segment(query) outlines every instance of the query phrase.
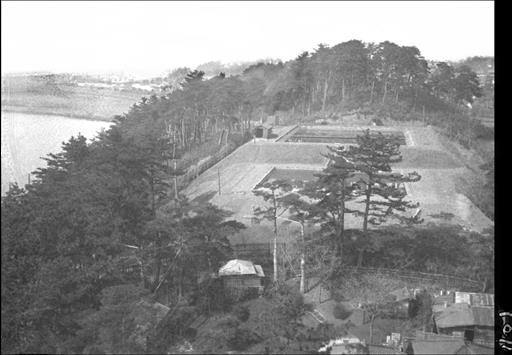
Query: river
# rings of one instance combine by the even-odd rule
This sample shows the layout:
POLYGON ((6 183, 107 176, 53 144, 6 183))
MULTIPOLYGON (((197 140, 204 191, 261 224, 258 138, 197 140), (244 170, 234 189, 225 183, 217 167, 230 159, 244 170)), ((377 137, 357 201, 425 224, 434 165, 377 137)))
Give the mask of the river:
POLYGON ((11 182, 16 182, 22 187, 28 182, 28 174, 40 167, 46 166, 46 162, 40 158, 50 153, 57 153, 61 151, 62 143, 68 141, 71 136, 76 136, 80 133, 90 141, 103 129, 107 128, 113 123, 104 121, 97 121, 71 118, 62 116, 42 115, 8 112, 1 111, 1 191, 2 195, 7 191, 11 182))

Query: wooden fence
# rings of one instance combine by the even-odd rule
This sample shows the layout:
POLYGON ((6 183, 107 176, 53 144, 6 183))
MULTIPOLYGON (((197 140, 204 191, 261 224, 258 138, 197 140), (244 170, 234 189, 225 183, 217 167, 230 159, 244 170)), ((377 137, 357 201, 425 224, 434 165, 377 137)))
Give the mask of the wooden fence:
MULTIPOLYGON (((353 266, 344 266, 337 271, 341 274, 347 275, 354 274, 368 274, 388 276, 406 281, 419 282, 434 282, 447 289, 452 288, 459 288, 465 291, 472 292, 481 292, 482 288, 482 283, 476 280, 451 275, 421 272, 405 270, 382 268, 357 267, 353 266)), ((308 285, 308 289, 311 289, 320 284, 324 284, 330 273, 321 272, 325 268, 317 268, 313 270, 306 268, 306 279, 319 279, 315 282, 308 285)))
POLYGON ((233 145, 229 144, 230 145, 224 145, 219 151, 212 155, 208 159, 204 159, 193 165, 187 168, 186 172, 176 178, 178 191, 186 187, 189 183, 195 179, 202 173, 217 163, 235 150, 238 146, 233 145))
POLYGON ((454 287, 461 287, 468 291, 475 290, 480 290, 482 287, 482 283, 476 280, 469 279, 451 275, 421 272, 405 270, 382 268, 355 267, 353 266, 344 266, 343 270, 349 272, 370 273, 376 275, 386 275, 406 280, 419 281, 426 281, 435 282, 440 284, 447 288, 454 287))

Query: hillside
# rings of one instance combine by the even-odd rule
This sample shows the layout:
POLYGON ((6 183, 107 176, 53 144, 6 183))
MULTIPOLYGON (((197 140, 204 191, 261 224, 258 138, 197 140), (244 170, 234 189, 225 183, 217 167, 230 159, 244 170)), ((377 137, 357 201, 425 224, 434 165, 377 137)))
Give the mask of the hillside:
MULTIPOLYGON (((7 107, 106 119, 117 114, 116 123, 90 143, 81 135, 64 142, 61 152, 47 156, 47 164, 25 188, 11 187, 2 200, 2 353, 168 353, 171 346, 190 336, 188 326, 198 316, 227 312, 233 303, 215 274, 222 265, 237 257, 230 241, 247 225, 254 208, 268 203, 251 190, 269 176, 287 176, 305 181, 327 166, 322 131, 333 130, 327 139, 356 142, 357 148, 376 139, 403 153, 403 162, 391 160, 378 170, 396 173, 365 184, 379 190, 393 210, 406 209, 399 224, 392 224, 387 213, 365 230, 350 204, 358 204, 362 188, 341 176, 347 160, 327 172, 310 193, 314 222, 321 231, 304 237, 306 269, 325 275, 343 274, 337 266, 400 268, 420 272, 441 272, 473 279, 485 289, 493 288, 494 258, 493 230, 481 231, 494 224, 474 203, 484 195, 492 205, 494 192, 493 129, 483 126, 470 107, 476 99, 494 91, 491 85, 484 91, 476 73, 466 66, 457 67, 444 62, 429 64, 416 47, 400 46, 392 42, 370 43, 354 40, 330 47, 322 45, 285 63, 258 63, 233 76, 219 75, 207 79, 204 71, 176 72, 180 88, 156 95, 114 91, 70 85, 67 80, 52 75, 2 86, 2 101, 7 107), (465 196, 457 177, 478 177, 479 194, 465 196), (398 134, 388 142, 380 136, 357 138, 356 133, 366 127, 398 134), (266 121, 275 127, 271 138, 254 138, 255 126, 266 121), (193 182, 181 191, 174 191, 173 182, 186 171, 193 182), (406 206, 407 198, 421 203, 425 223, 419 228, 413 224, 422 223, 412 204, 406 206), (418 170, 421 180, 399 180, 411 170, 418 170), (232 154, 217 162, 218 158, 237 147, 232 154), (310 127, 294 130, 297 125, 310 127)), ((257 334, 228 318, 226 330, 213 321, 208 337, 195 340, 218 344, 220 350, 242 350, 252 343, 260 352, 298 352, 297 343, 310 352, 319 344, 305 344, 331 336, 316 329, 305 329, 296 322, 306 307, 300 294, 264 283, 267 300, 254 301, 248 325, 260 325, 262 330, 257 334)), ((284 277, 295 277, 300 256, 279 262, 284 277)), ((265 213, 277 223, 276 208, 265 213)), ((366 174, 359 166, 352 166, 358 173, 366 174)), ((341 155, 329 158, 340 162, 341 155)))

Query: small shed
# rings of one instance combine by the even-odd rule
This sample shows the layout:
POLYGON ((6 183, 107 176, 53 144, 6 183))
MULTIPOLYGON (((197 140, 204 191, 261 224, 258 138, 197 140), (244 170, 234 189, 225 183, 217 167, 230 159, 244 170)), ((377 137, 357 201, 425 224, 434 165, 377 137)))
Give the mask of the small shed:
POLYGON ((259 292, 263 292, 263 287, 262 280, 265 276, 262 267, 254 264, 250 261, 237 259, 233 259, 220 268, 218 275, 223 281, 225 291, 232 296, 240 296, 245 290, 254 289, 259 292))
POLYGON ((486 307, 472 306, 466 303, 454 303, 443 310, 434 314, 434 320, 435 326, 439 333, 448 335, 459 334, 463 334, 466 340, 471 341, 487 343, 494 335, 494 307, 486 307))
POLYGON ((395 290, 395 291, 388 293, 393 300, 395 307, 395 315, 399 317, 408 317, 410 304, 411 301, 414 297, 412 293, 408 288, 404 287, 405 288, 395 290))
POLYGON ((393 296, 395 302, 404 302, 409 300, 413 298, 413 296, 411 292, 408 288, 404 287, 405 288, 398 289, 389 293, 391 294, 389 295, 393 296))
POLYGON ((255 137, 258 138, 263 138, 268 139, 272 133, 272 126, 266 123, 262 124, 261 124, 255 127, 255 137))

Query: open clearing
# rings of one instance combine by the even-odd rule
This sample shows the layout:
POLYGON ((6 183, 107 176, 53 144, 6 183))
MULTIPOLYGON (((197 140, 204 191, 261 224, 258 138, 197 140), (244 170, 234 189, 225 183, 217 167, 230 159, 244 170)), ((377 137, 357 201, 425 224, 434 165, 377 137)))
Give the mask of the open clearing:
MULTIPOLYGON (((253 207, 266 205, 263 199, 253 195, 252 190, 259 184, 270 176, 275 177, 295 176, 295 178, 308 177, 322 170, 327 165, 327 159, 322 155, 328 152, 326 143, 286 142, 288 137, 301 129, 290 127, 290 131, 277 140, 261 140, 251 141, 240 147, 227 157, 201 175, 185 189, 185 193, 190 199, 209 192, 215 193, 211 202, 234 213, 234 218, 248 224, 247 216, 253 215, 253 207), (220 176, 221 191, 220 196, 217 190, 220 176)), ((492 221, 488 218, 465 196, 456 191, 457 178, 468 173, 467 169, 460 160, 443 146, 437 133, 431 127, 414 126, 394 127, 349 127, 346 132, 360 132, 366 128, 390 133, 400 131, 406 143, 401 149, 404 160, 393 167, 398 171, 405 172, 417 171, 422 177, 420 182, 405 184, 408 196, 412 201, 419 202, 425 222, 439 222, 439 213, 453 214, 450 222, 460 224, 472 230, 480 231, 493 225, 492 221)), ((340 133, 340 126, 311 126, 307 128, 319 132, 326 132, 326 136, 340 133)), ((346 228, 360 228, 361 218, 348 214, 346 221, 346 228)))

